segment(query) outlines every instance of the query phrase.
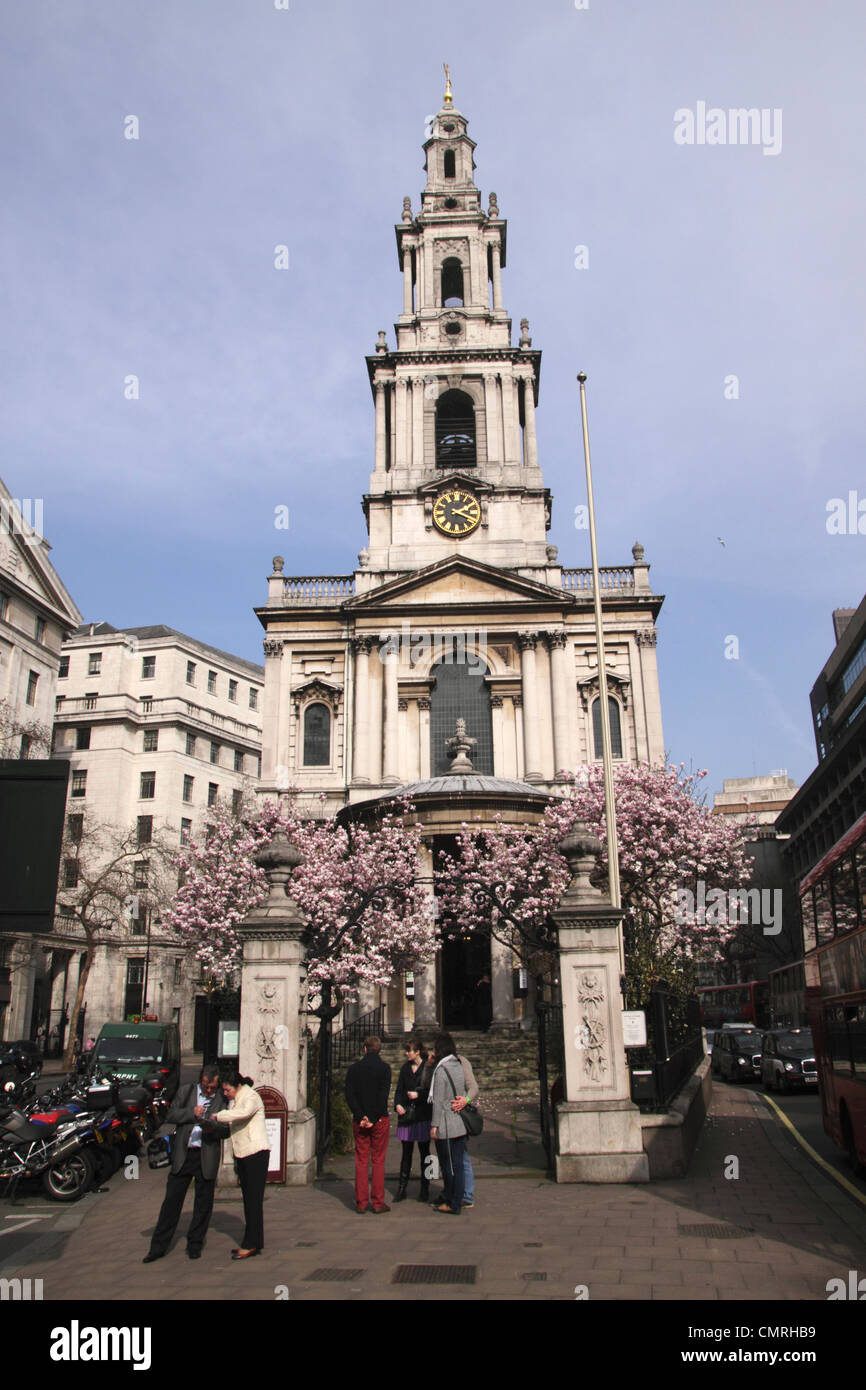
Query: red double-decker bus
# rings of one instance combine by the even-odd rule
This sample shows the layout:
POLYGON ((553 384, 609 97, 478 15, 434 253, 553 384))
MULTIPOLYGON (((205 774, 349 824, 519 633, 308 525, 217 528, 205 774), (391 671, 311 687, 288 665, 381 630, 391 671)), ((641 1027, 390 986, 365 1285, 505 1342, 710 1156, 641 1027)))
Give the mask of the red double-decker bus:
POLYGON ((745 1023, 761 1028, 768 1026, 769 1017, 768 1010, 768 982, 764 980, 728 985, 698 987, 696 991, 700 1001, 701 1011, 701 1021, 704 1027, 711 1029, 721 1028, 725 1023, 745 1023))
POLYGON ((802 881, 799 890, 803 928, 806 999, 818 1063, 824 1129, 845 1150, 855 1170, 866 1170, 866 818, 864 814, 802 881))

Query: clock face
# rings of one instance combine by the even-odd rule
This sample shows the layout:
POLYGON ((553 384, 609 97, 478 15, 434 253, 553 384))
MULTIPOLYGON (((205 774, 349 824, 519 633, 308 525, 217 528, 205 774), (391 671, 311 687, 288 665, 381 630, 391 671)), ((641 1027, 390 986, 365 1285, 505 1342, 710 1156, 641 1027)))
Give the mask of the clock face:
POLYGON ((445 535, 454 538, 462 538, 474 531, 481 521, 481 508, 478 499, 470 492, 458 488, 454 488, 440 494, 436 499, 433 508, 433 521, 436 528, 445 535))

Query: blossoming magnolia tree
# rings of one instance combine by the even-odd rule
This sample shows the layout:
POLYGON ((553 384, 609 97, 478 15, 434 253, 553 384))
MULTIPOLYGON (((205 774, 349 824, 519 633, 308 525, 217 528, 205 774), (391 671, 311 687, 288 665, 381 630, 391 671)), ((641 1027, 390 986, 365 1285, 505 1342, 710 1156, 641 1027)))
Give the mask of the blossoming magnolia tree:
POLYGON ((238 816, 220 801, 208 813, 202 837, 185 845, 177 860, 184 879, 163 919, 192 945, 205 974, 223 976, 241 963, 241 922, 267 895, 267 877, 254 858, 280 829, 304 856, 289 878, 288 891, 308 917, 307 977, 310 996, 334 998, 337 1012, 342 1003, 356 999, 362 985, 386 986, 400 969, 431 957, 436 945, 432 905, 416 880, 420 827, 407 823, 408 806, 372 826, 340 826, 333 820, 304 820, 292 802, 243 807, 238 816))
MULTIPOLYGON (((628 992, 632 1006, 643 1002, 653 979, 662 978, 689 987, 695 961, 716 959, 738 923, 717 906, 723 892, 746 884, 750 867, 734 827, 709 812, 696 795, 705 772, 686 775, 681 766, 619 765, 614 774, 628 992), (708 899, 715 904, 708 912, 703 905, 708 899)), ((472 930, 487 931, 510 947, 540 975, 553 967, 556 940, 550 916, 569 880, 568 866, 556 846, 579 821, 602 840, 598 883, 606 887, 607 863, 603 768, 593 763, 569 778, 567 794, 551 798, 539 826, 529 829, 501 825, 485 830, 464 822, 455 858, 443 861, 436 884, 442 919, 472 930)))

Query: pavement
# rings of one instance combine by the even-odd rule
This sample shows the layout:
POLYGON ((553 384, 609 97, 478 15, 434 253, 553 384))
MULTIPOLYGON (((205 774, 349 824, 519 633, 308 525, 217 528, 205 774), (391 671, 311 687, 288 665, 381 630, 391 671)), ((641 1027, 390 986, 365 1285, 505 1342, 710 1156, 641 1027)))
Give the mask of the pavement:
MULTIPOLYGON (((424 1299, 666 1301, 826 1300, 828 1280, 866 1274, 866 1198, 844 1188, 803 1152, 762 1097, 751 1089, 716 1086, 708 1119, 686 1178, 643 1185, 557 1185, 545 1175, 535 1113, 502 1106, 495 1116, 486 1111, 484 1136, 474 1143, 476 1205, 457 1218, 439 1215, 417 1201, 417 1167, 406 1200, 379 1217, 354 1211, 352 1156, 329 1159, 323 1179, 308 1188, 268 1188, 265 1201, 266 1250, 242 1265, 229 1259, 244 1230, 240 1194, 235 1188, 219 1188, 204 1256, 194 1264, 186 1259, 184 1235, 191 1210, 190 1196, 173 1246, 163 1261, 141 1265, 164 1191, 165 1173, 140 1164, 138 1178, 115 1177, 108 1190, 66 1208, 25 1196, 17 1206, 0 1206, 0 1276, 42 1279, 44 1300, 377 1300, 424 1299)), ((400 1148, 392 1133, 387 1166, 389 1195, 395 1191, 400 1148)))

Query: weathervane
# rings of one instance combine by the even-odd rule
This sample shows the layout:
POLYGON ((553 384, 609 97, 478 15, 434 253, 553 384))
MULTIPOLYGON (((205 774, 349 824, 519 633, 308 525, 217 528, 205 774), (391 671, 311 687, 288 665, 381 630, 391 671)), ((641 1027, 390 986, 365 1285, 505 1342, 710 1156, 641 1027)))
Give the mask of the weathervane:
POLYGON ((447 63, 443 65, 446 77, 446 87, 444 97, 444 104, 448 105, 452 104, 452 94, 450 80, 450 73, 449 66, 447 63))

